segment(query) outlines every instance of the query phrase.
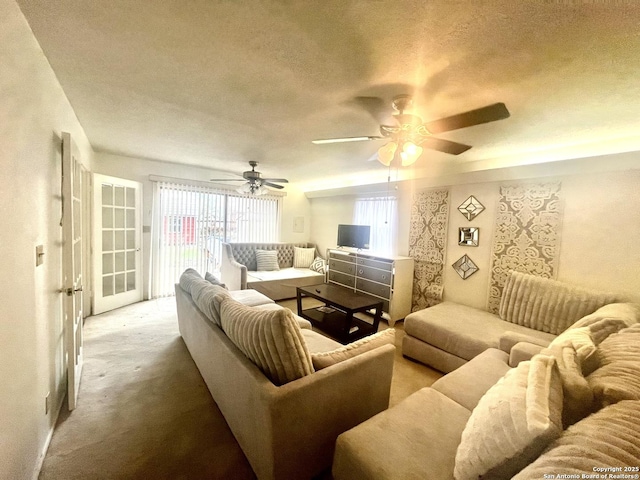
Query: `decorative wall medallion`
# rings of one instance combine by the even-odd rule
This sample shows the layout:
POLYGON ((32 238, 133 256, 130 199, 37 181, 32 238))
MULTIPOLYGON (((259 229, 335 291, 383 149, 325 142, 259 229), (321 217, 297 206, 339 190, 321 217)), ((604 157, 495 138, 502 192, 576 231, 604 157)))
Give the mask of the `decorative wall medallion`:
POLYGON ((485 208, 474 196, 471 196, 461 204, 457 209, 470 221, 480 214, 485 208))
POLYGON ((478 270, 478 268, 474 262, 465 254, 465 255, 456 261, 452 266, 462 279, 466 279, 478 270))
POLYGON ((459 227, 459 233, 458 244, 461 246, 478 246, 479 242, 479 228, 473 227, 459 227))

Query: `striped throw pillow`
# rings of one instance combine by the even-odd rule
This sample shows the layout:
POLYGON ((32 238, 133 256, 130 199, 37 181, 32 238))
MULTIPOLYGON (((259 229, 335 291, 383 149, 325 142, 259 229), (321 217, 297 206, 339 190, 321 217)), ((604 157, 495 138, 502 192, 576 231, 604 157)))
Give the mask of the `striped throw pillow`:
POLYGON ((256 249, 255 255, 256 253, 257 269, 259 271, 271 271, 280 270, 277 257, 277 250, 264 250, 256 249))
POLYGON ((315 248, 306 248, 294 247, 294 252, 293 267, 298 268, 309 268, 313 262, 315 257, 315 248))

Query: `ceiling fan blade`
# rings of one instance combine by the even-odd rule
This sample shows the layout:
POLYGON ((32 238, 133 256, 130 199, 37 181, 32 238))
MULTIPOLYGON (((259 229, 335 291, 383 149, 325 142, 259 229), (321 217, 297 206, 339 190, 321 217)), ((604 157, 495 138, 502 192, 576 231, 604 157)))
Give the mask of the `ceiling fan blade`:
POLYGON ((233 179, 225 178, 227 179, 217 179, 216 178, 208 180, 212 182, 229 181, 243 181, 241 182, 247 181, 243 178, 233 179))
POLYGON ((266 181, 263 181, 262 184, 263 186, 267 186, 278 189, 282 189, 285 188, 281 185, 280 185, 266 181))
POLYGON ((263 182, 267 181, 271 182, 284 183, 289 183, 287 179, 281 178, 262 178, 263 182))
POLYGON ((364 141, 380 139, 385 137, 377 136, 360 136, 356 137, 346 137, 338 138, 322 139, 312 140, 312 143, 317 144, 321 144, 340 143, 349 142, 364 141))
POLYGON ((508 118, 510 114, 504 103, 497 103, 492 105, 433 121, 424 124, 428 131, 434 134, 458 129, 508 118))
POLYGON ((438 151, 454 155, 459 155, 473 147, 466 145, 454 142, 447 140, 440 139, 433 137, 428 137, 419 144, 422 146, 429 149, 438 151))

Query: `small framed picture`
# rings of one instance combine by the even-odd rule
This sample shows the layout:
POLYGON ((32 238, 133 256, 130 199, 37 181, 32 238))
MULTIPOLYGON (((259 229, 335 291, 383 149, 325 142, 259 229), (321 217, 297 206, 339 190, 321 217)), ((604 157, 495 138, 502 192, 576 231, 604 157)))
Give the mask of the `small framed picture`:
POLYGON ((461 246, 478 246, 479 242, 479 228, 473 227, 459 227, 459 233, 458 244, 461 246))

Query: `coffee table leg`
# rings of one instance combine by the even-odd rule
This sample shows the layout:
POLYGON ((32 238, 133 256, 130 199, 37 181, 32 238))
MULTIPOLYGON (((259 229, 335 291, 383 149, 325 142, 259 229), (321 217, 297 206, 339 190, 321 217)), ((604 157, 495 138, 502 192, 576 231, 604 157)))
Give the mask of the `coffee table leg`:
POLYGON ((297 289, 297 311, 298 315, 301 315, 302 310, 301 293, 300 289, 298 287, 297 289))
POLYGON ((345 325, 345 329, 343 333, 343 339, 341 339, 345 342, 348 342, 349 340, 350 331, 353 319, 353 311, 348 310, 346 314, 345 325))
POLYGON ((373 327, 374 325, 374 333, 378 331, 382 310, 382 305, 378 305, 375 309, 374 322, 373 327))

